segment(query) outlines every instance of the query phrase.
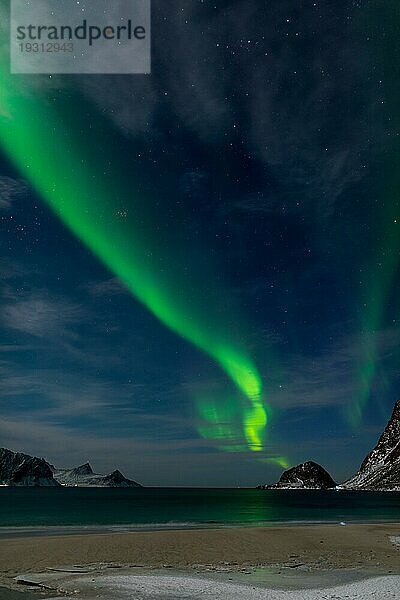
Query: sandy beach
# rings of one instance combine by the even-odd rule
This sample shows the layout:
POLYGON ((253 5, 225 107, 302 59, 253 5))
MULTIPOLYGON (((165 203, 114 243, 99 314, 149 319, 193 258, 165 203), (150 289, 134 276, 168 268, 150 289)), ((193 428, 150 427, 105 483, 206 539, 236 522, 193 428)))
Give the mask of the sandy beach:
POLYGON ((29 581, 43 585, 51 590, 61 589, 70 593, 77 590, 85 597, 90 597, 94 587, 99 586, 97 596, 103 598, 180 598, 184 592, 187 598, 196 598, 201 588, 205 598, 222 597, 223 592, 232 598, 275 598, 273 589, 285 590, 285 598, 291 599, 296 589, 303 589, 302 597, 312 600, 321 589, 331 590, 340 585, 344 589, 331 597, 342 597, 361 598, 373 593, 375 598, 400 598, 400 547, 396 542, 400 534, 400 524, 381 524, 349 525, 331 524, 324 525, 284 526, 207 530, 193 530, 57 536, 43 536, 1 539, 0 549, 1 585, 15 589, 29 589, 29 581), (19 583, 14 579, 23 576, 19 583))
POLYGON ((362 566, 372 566, 384 569, 400 569, 400 548, 389 539, 400 535, 400 524, 362 524, 342 526, 337 524, 298 526, 147 532, 19 538, 2 539, 0 546, 0 566, 2 578, 23 572, 33 572, 70 564, 114 563, 137 566, 186 568, 201 565, 215 565, 228 563, 234 569, 248 566, 300 562, 328 568, 350 568, 362 566))

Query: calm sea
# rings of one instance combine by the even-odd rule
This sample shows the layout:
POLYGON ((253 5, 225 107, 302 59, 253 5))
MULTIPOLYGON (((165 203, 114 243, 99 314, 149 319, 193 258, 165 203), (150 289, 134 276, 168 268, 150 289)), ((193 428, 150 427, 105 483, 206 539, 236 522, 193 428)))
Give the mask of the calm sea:
POLYGON ((0 535, 6 533, 6 528, 53 527, 84 527, 90 530, 99 527, 110 529, 153 529, 239 525, 257 525, 277 523, 322 522, 371 522, 400 520, 400 493, 329 491, 275 491, 247 489, 203 489, 171 488, 118 489, 74 488, 0 488, 0 529, 0 535))

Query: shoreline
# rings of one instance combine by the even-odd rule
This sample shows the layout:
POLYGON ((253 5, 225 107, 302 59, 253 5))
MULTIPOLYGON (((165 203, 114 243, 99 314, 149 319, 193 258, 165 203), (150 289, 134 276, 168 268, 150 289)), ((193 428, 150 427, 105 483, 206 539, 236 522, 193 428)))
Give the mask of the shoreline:
POLYGON ((0 540, 23 538, 46 537, 61 537, 95 535, 104 535, 138 533, 178 532, 183 531, 206 531, 252 529, 267 529, 309 527, 339 526, 343 527, 377 525, 397 526, 398 522, 391 520, 381 519, 372 520, 341 521, 335 520, 305 520, 283 521, 265 521, 257 523, 248 523, 244 522, 236 523, 199 522, 142 523, 122 524, 65 525, 0 526, 0 540))

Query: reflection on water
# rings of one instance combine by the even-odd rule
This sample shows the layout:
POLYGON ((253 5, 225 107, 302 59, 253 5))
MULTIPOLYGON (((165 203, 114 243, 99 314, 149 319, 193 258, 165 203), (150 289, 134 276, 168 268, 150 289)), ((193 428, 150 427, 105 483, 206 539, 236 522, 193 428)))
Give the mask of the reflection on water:
POLYGON ((52 488, 0 488, 0 527, 61 526, 77 526, 118 525, 136 528, 181 528, 197 525, 209 526, 238 525, 256 525, 268 523, 364 521, 398 520, 400 512, 400 493, 329 491, 302 491, 231 489, 147 488, 139 489, 52 488))

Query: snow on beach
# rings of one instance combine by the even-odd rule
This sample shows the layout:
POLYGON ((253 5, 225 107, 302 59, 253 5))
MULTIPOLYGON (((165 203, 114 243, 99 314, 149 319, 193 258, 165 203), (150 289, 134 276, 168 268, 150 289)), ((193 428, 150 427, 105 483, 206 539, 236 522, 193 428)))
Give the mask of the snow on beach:
POLYGON ((279 590, 256 586, 216 581, 210 578, 186 576, 150 575, 119 575, 113 576, 98 577, 94 580, 84 579, 75 582, 75 588, 81 589, 84 594, 75 596, 76 600, 94 596, 102 600, 122 600, 126 598, 133 600, 177 600, 181 598, 187 600, 215 600, 225 598, 233 600, 383 600, 400 599, 400 576, 385 576, 370 578, 343 585, 319 589, 279 590))
POLYGON ((400 546, 400 536, 392 536, 391 535, 390 540, 394 545, 399 546, 400 546))

